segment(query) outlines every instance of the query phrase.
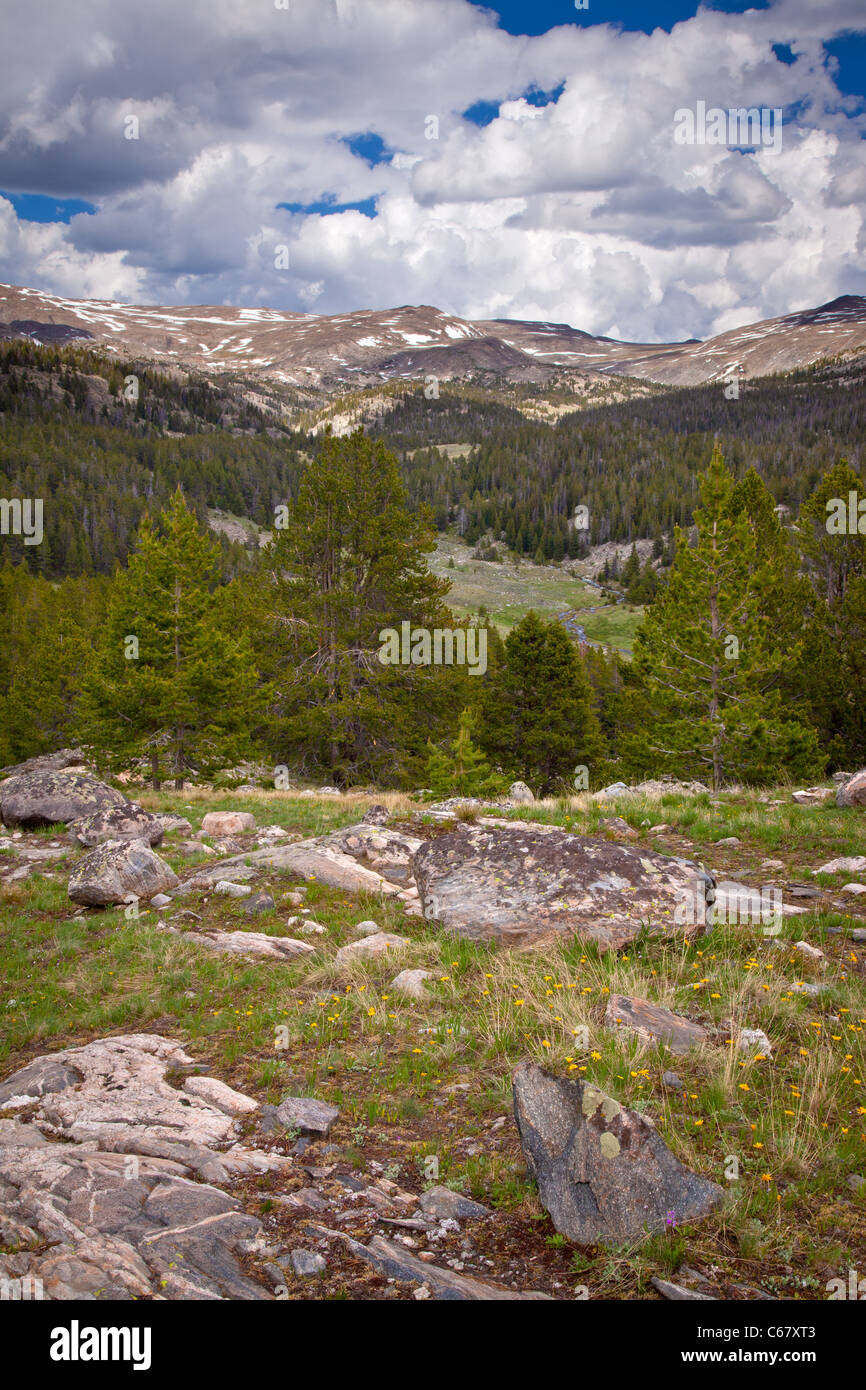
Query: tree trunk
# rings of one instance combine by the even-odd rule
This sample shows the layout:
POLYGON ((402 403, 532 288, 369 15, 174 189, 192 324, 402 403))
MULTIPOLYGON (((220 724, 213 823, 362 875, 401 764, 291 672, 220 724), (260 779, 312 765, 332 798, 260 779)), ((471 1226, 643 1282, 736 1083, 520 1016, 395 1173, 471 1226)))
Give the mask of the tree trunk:
POLYGON ((157 792, 160 790, 159 765, 159 755, 158 751, 153 751, 151 755, 151 767, 152 789, 157 792))

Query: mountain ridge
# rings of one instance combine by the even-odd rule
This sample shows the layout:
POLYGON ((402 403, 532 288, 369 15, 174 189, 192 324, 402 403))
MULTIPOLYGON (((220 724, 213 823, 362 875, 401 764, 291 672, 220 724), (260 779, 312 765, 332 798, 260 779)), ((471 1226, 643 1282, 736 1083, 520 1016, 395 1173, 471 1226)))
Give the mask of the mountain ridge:
POLYGON ((565 377, 580 382, 606 375, 620 375, 673 386, 686 386, 793 371, 825 359, 866 349, 866 297, 846 294, 819 306, 743 325, 708 338, 668 343, 632 343, 588 333, 561 322, 496 319, 475 321, 426 305, 325 315, 261 307, 128 305, 111 300, 73 299, 26 287, 0 284, 0 338, 25 338, 46 344, 89 343, 120 355, 140 355, 200 369, 258 374, 289 386, 330 392, 431 376, 450 381, 484 375, 507 382, 544 383, 565 377))

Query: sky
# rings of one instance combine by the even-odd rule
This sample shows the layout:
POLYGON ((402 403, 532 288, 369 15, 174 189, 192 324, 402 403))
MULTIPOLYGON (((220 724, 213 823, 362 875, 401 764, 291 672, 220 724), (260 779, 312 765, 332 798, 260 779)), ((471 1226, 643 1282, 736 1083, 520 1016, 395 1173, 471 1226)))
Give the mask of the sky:
POLYGON ((718 0, 704 6, 685 0, 531 0, 209 0, 141 0, 134 5, 98 0, 4 0, 0 17, 0 280, 69 297, 151 304, 230 304, 324 314, 428 303, 460 316, 566 322, 591 332, 640 342, 704 337, 742 324, 866 291, 866 5, 860 0, 718 0), (726 114, 743 107, 765 112, 764 132, 746 139, 726 114), (698 143, 702 111, 726 113, 720 143, 698 143))

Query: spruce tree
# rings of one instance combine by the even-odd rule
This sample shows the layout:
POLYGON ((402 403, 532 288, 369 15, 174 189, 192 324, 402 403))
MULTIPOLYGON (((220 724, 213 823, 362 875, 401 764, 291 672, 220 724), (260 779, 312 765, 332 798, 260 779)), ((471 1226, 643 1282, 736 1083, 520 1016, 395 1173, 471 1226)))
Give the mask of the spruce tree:
POLYGON ((402 623, 427 631, 456 626, 443 600, 451 584, 430 574, 425 557, 436 548, 427 511, 409 512, 395 456, 359 431, 346 438, 325 437, 318 457, 309 463, 266 556, 267 575, 254 600, 262 611, 260 657, 276 688, 271 735, 283 761, 343 785, 368 780, 404 785, 423 771, 427 739, 437 739, 467 701, 467 687, 481 678, 468 675, 466 666, 382 662, 383 631, 402 631, 402 623))
POLYGON ((632 726, 624 741, 624 756, 637 770, 703 777, 717 789, 730 780, 767 781, 785 770, 800 776, 821 766, 815 733, 794 719, 786 719, 775 684, 794 652, 780 648, 765 603, 766 575, 759 563, 756 537, 745 516, 733 514, 734 482, 717 447, 706 471, 700 478, 701 507, 695 510, 694 537, 677 528, 675 557, 667 584, 646 614, 635 638, 633 669, 622 706, 632 726))
POLYGON ((85 685, 81 726, 84 737, 102 751, 110 766, 118 766, 136 756, 149 758, 154 788, 167 772, 180 789, 191 770, 206 772, 252 751, 248 730, 268 692, 260 689, 247 636, 233 633, 218 585, 218 547, 204 535, 178 488, 157 524, 145 516, 127 569, 116 574, 93 670, 85 685))
POLYGON ((480 749, 473 743, 472 735, 477 721, 473 713, 468 707, 461 712, 456 737, 443 749, 429 741, 425 780, 430 789, 439 799, 454 796, 471 797, 494 797, 506 791, 507 779, 493 771, 480 749))
POLYGON ((590 688, 578 653, 561 622, 545 622, 532 610, 505 638, 505 658, 483 695, 478 735, 482 749, 502 770, 525 780, 540 795, 554 793, 565 779, 571 779, 575 766, 581 763, 591 769, 604 754, 598 722, 592 710, 590 688))

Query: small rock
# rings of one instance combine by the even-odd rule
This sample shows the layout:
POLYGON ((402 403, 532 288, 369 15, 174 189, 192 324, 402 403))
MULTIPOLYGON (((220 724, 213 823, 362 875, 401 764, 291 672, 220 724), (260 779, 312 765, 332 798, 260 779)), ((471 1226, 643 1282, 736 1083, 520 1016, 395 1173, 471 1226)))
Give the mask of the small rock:
POLYGON ((609 999, 604 1018, 605 1025, 612 1028, 621 1027, 633 1032, 643 1041, 661 1040, 676 1055, 681 1055, 705 1041, 708 1035, 702 1026, 649 1001, 612 993, 609 999))
POLYGON ((346 963, 354 959, 380 956, 395 951, 409 944, 407 939, 394 934, 383 932, 378 932, 365 937, 358 941, 349 943, 338 950, 335 958, 338 964, 346 963))
POLYGON ((535 801, 535 796, 525 782, 518 780, 511 784, 508 791, 508 799, 513 802, 519 804, 528 804, 535 801))
POLYGON ((859 895, 866 894, 866 884, 854 882, 852 882, 843 886, 840 891, 844 893, 855 895, 859 895))
POLYGON ((439 1220, 455 1220, 474 1219, 490 1215, 490 1209, 482 1204, 467 1198, 449 1188, 442 1186, 435 1186, 421 1195, 418 1205, 422 1212, 439 1220))
POLYGON ((255 831, 256 827, 255 817, 251 813, 245 812, 210 812, 205 815, 202 822, 202 833, 218 837, 249 833, 255 831))
POLYGON ((866 870, 866 856, 856 856, 852 857, 842 857, 831 860, 813 871, 815 875, 822 874, 845 873, 858 873, 866 870))
POLYGON ((823 962, 826 958, 822 950, 801 939, 794 944, 794 949, 809 960, 816 962, 823 962))
POLYGON ((248 885, 239 884, 229 880, 218 880, 213 887, 213 891, 218 894, 238 898, 246 897, 251 894, 252 890, 248 885))
POLYGON ((856 928, 852 930, 851 935, 852 939, 856 942, 862 942, 866 941, 866 929, 862 928, 856 928))
POLYGON ((380 929, 377 923, 371 920, 365 920, 354 925, 352 928, 353 933, 359 937, 367 937, 379 933, 380 929))
POLYGON ((276 1113, 277 1117, 286 1128, 294 1128, 303 1133, 327 1137, 340 1112, 337 1107, 311 1097, 286 1097, 277 1108, 276 1113))
POLYGON ((390 982, 389 990, 414 1000, 423 1000, 430 997, 424 982, 433 978, 433 972, 422 969, 408 969, 401 972, 390 982))
POLYGON ((251 917, 266 913, 275 909, 275 901, 271 895, 263 892, 253 895, 244 905, 244 911, 246 915, 251 917))
POLYGON ((217 1078, 201 1076, 191 1076, 184 1081, 183 1090, 188 1094, 202 1099, 227 1115, 237 1116, 254 1112, 259 1109, 259 1102, 235 1090, 217 1078))
POLYGON ((293 1271, 298 1278, 310 1278, 323 1273, 326 1268, 326 1261, 320 1254, 302 1249, 291 1250, 290 1258, 293 1271))
POLYGON ((663 1073, 662 1078, 662 1083, 667 1089, 676 1090, 680 1090, 684 1089, 682 1080, 678 1074, 674 1071, 668 1070, 663 1073))
POLYGON ((766 870, 775 871, 781 871, 785 869, 785 865, 783 861, 776 859, 767 859, 762 861, 761 868, 766 870))
POLYGON ((156 893, 150 900, 151 906, 161 909, 171 905, 172 898, 164 893, 156 893))
POLYGON ((740 839, 734 836, 723 838, 715 842, 716 847, 739 847, 742 843, 740 839))
POLYGON ((714 1296, 694 1291, 657 1277, 653 1275, 651 1282, 664 1298, 671 1300, 702 1301, 717 1301, 714 1296))
POLYGON ((757 1047, 763 1055, 768 1057, 772 1055, 772 1045, 768 1037, 762 1030, 754 1029, 741 1029, 737 1038, 737 1044, 738 1050, 745 1050, 757 1047))

